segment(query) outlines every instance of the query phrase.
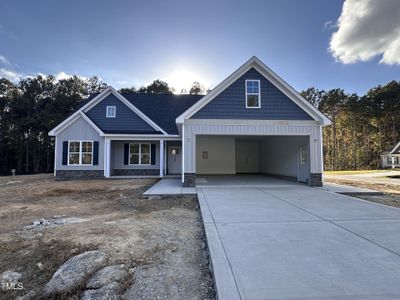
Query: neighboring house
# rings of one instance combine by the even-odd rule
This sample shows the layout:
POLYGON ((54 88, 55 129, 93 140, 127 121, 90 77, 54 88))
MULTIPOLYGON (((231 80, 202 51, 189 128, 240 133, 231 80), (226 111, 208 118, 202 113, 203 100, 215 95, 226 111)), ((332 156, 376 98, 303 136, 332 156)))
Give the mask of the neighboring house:
POLYGON ((312 186, 321 186, 323 166, 322 157, 322 127, 331 123, 327 118, 256 57, 254 56, 205 96, 187 95, 122 94, 110 87, 100 94, 91 96, 73 114, 48 133, 55 138, 55 176, 70 178, 92 178, 120 176, 161 177, 172 174, 181 176, 183 186, 195 186, 195 175, 210 174, 224 174, 255 173, 270 174, 305 182, 312 186))
POLYGON ((400 141, 398 144, 391 149, 387 151, 385 151, 380 155, 381 157, 381 164, 382 168, 400 168, 400 141))

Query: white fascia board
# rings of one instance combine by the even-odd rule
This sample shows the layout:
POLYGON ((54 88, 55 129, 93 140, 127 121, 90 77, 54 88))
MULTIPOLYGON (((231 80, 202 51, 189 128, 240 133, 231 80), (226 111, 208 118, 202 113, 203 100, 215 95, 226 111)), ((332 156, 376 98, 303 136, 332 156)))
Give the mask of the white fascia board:
POLYGON ((179 116, 176 119, 176 123, 183 124, 185 119, 188 119, 212 100, 228 87, 242 75, 245 73, 245 69, 251 64, 252 58, 244 64, 230 75, 213 89, 209 93, 203 97, 179 116))
POLYGON ((236 119, 186 119, 184 124, 216 125, 237 125, 252 126, 256 125, 285 126, 321 126, 319 122, 315 120, 270 120, 236 119))
POLYGON ((393 148, 389 153, 389 154, 393 154, 393 153, 400 145, 400 141, 398 144, 397 143, 395 147, 393 147, 393 148))
POLYGON ((180 141, 181 137, 178 135, 150 135, 130 134, 104 134, 103 136, 108 139, 113 140, 169 140, 180 141))
POLYGON ((55 136, 57 135, 66 129, 76 121, 80 118, 82 118, 101 136, 105 135, 104 134, 103 131, 87 116, 81 111, 80 112, 70 119, 68 123, 66 123, 63 127, 59 128, 55 133, 49 132, 50 137, 51 136, 55 136))
POLYGON ((213 89, 210 93, 206 95, 191 107, 183 113, 176 119, 176 123, 181 124, 187 119, 191 117, 233 83, 248 71, 249 69, 254 68, 266 78, 270 81, 288 97, 303 109, 322 125, 326 126, 331 124, 330 120, 323 114, 319 111, 288 84, 275 73, 256 57, 254 56, 213 89))
POLYGON ((69 126, 72 122, 76 120, 77 116, 80 116, 80 112, 85 110, 87 107, 91 107, 93 106, 108 96, 111 92, 111 87, 108 87, 102 92, 86 104, 79 109, 50 131, 49 134, 50 136, 54 136, 64 129, 65 127, 69 126))
POLYGON ((168 135, 168 133, 166 132, 153 121, 135 106, 130 102, 123 96, 117 91, 113 88, 111 86, 111 92, 121 101, 129 108, 138 115, 147 123, 156 130, 161 132, 165 135, 168 135))
POLYGON ((165 135, 169 135, 161 128, 130 102, 112 87, 110 86, 90 101, 75 112, 69 117, 62 122, 57 126, 50 131, 49 134, 51 136, 55 136, 66 127, 70 125, 76 118, 82 112, 87 112, 93 107, 104 99, 111 94, 113 94, 129 108, 145 121, 147 123, 156 130, 161 132, 165 135))
POLYGON ((103 136, 104 134, 102 130, 88 117, 85 113, 81 111, 80 114, 82 118, 98 132, 100 136, 103 136))

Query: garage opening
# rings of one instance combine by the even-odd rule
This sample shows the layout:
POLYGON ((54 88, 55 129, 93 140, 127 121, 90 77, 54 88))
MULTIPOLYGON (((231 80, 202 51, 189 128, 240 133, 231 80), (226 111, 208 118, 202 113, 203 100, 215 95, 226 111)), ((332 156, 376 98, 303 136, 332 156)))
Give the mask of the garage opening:
POLYGON ((309 156, 309 136, 222 136, 200 135, 196 139, 196 175, 203 175, 263 174, 276 176, 288 179, 307 183, 310 177, 309 156))

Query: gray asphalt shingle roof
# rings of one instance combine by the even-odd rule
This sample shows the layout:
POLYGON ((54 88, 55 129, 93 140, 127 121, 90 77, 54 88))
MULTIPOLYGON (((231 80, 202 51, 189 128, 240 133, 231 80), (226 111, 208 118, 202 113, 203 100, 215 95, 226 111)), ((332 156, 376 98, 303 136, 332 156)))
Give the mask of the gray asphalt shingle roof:
MULTIPOLYGON (((205 95, 185 95, 163 94, 147 94, 125 93, 120 94, 124 97, 160 127, 169 134, 178 134, 178 130, 175 121, 177 117, 202 98, 205 95)), ((76 109, 77 110, 86 104, 99 94, 93 94, 80 103, 76 109)), ((105 132, 108 133, 124 133, 129 134, 133 133, 138 134, 150 134, 145 132, 137 132, 133 127, 132 130, 128 132, 124 131, 112 132, 105 132)))

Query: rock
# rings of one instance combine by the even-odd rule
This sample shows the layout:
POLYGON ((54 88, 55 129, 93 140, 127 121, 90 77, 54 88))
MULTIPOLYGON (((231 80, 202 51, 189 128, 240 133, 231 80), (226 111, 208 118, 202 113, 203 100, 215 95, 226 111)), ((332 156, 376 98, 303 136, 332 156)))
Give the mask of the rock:
POLYGON ((135 268, 130 268, 128 271, 130 275, 131 273, 131 275, 135 273, 135 268))
POLYGON ((83 283, 87 276, 91 274, 106 264, 107 260, 105 253, 98 251, 88 251, 81 254, 75 256, 71 258, 62 265, 53 275, 49 282, 45 285, 44 290, 44 294, 47 295, 55 293, 59 293, 67 291, 74 287, 83 283))
POLYGON ((60 225, 64 225, 65 224, 65 220, 63 219, 58 219, 54 221, 55 224, 60 225))
POLYGON ((42 263, 40 262, 36 264, 38 265, 37 266, 39 270, 43 270, 44 267, 42 263))
POLYGON ((22 276, 22 274, 20 273, 9 270, 8 270, 4 272, 0 275, 0 283, 5 282, 17 282, 22 276))
POLYGON ((114 282, 112 282, 98 289, 92 289, 86 290, 81 298, 81 300, 114 300, 121 299, 118 292, 120 287, 118 283, 114 282))
POLYGON ((35 298, 36 294, 34 291, 31 291, 26 294, 22 296, 17 297, 16 300, 30 300, 35 298))
POLYGON ((92 289, 94 289, 99 288, 108 284, 112 282, 120 282, 126 278, 129 274, 127 269, 124 264, 119 264, 121 265, 114 265, 105 267, 102 269, 98 271, 91 277, 87 283, 86 287, 92 289))

